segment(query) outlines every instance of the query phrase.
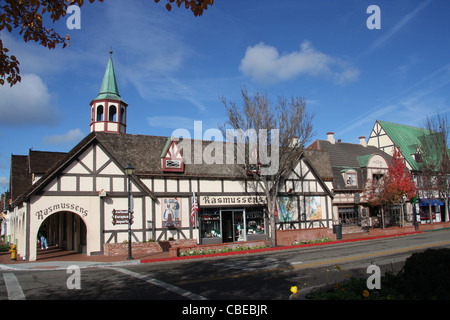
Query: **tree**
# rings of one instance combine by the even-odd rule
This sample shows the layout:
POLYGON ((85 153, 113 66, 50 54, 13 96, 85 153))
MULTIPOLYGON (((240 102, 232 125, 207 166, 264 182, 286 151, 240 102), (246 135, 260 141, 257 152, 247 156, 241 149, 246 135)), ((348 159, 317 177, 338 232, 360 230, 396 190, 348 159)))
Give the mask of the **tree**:
MULTIPOLYGON (((215 0, 166 0, 166 9, 171 12, 172 7, 171 3, 175 3, 179 8, 183 3, 186 9, 190 8, 193 13, 196 17, 202 15, 204 10, 207 10, 208 6, 209 4, 209 6, 213 5, 214 1, 215 0)), ((161 0, 154 0, 155 2, 156 3, 157 3, 161 0)))
MULTIPOLYGON (((398 148, 394 148, 394 152, 392 160, 388 168, 386 175, 378 181, 374 181, 370 179, 366 182, 366 187, 364 191, 364 196, 370 206, 380 206, 383 208, 395 205, 401 205, 400 226, 403 226, 404 216, 404 204, 416 195, 416 189, 412 175, 406 167, 405 162, 400 150, 398 148)), ((382 210, 382 226, 384 229, 384 210, 382 210)))
POLYGON ((404 158, 398 148, 394 148, 394 152, 392 162, 389 166, 386 178, 385 195, 387 204, 400 204, 401 206, 400 226, 403 226, 404 222, 404 204, 416 195, 416 189, 412 175, 406 167, 404 158))
MULTIPOLYGON (((19 34, 23 37, 24 42, 34 41, 47 48, 52 49, 61 44, 63 48, 70 45, 70 36, 57 33, 54 29, 44 25, 44 21, 48 21, 47 16, 54 23, 66 15, 67 8, 71 5, 76 5, 80 7, 84 4, 84 0, 4 0, 0 6, 0 32, 6 30, 11 33, 15 29, 19 30, 19 34)), ((2 40, 0 38, 0 85, 7 83, 12 86, 21 81, 19 62, 15 56, 10 53, 8 48, 4 47, 2 40)), ((172 8, 171 3, 175 3, 179 8, 183 3, 186 9, 191 9, 195 16, 200 16, 208 6, 213 4, 214 0, 166 0, 166 8, 169 12, 172 8)), ((91 4, 96 0, 88 0, 91 4)), ((161 0, 153 0, 157 3, 161 0)), ((98 0, 100 3, 104 0, 98 0)))
POLYGON ((238 137, 227 137, 227 142, 233 142, 237 140, 245 143, 237 144, 244 148, 245 162, 241 167, 243 175, 247 178, 248 185, 252 186, 254 191, 263 191, 267 200, 267 216, 269 220, 271 246, 276 246, 276 223, 275 216, 277 195, 288 175, 299 160, 305 145, 310 142, 314 134, 312 122, 313 116, 307 111, 305 99, 293 96, 290 100, 280 97, 274 106, 267 95, 263 95, 257 92, 251 97, 246 88, 241 88, 243 105, 239 106, 222 98, 228 119, 221 128, 225 133, 225 129, 230 128, 242 134, 238 137), (262 150, 270 147, 271 151, 270 159, 262 150))
MULTIPOLYGON (((449 138, 450 130, 449 124, 446 116, 437 112, 436 116, 432 118, 427 117, 425 124, 425 134, 420 138, 421 142, 420 148, 421 154, 421 193, 425 196, 430 199, 437 197, 443 200, 445 205, 445 211, 444 220, 449 222, 449 203, 448 199, 450 195, 450 185, 449 181, 450 169, 450 162, 447 143, 449 138)), ((431 216, 431 200, 429 206, 430 218, 431 216)), ((431 217, 429 222, 432 223, 431 217)))

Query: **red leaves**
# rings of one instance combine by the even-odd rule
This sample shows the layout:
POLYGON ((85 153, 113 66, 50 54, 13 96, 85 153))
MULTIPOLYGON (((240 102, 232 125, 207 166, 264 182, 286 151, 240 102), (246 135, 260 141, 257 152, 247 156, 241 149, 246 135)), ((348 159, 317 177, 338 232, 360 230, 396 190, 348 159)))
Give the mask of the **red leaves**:
POLYGON ((408 200, 415 196, 416 192, 416 188, 411 174, 407 168, 406 169, 405 161, 399 150, 395 147, 392 163, 389 167, 386 179, 386 191, 387 195, 391 198, 391 203, 398 203, 403 202, 404 198, 408 200))
POLYGON ((376 182, 372 181, 368 181, 364 193, 368 203, 372 206, 392 205, 406 202, 415 196, 416 192, 416 188, 411 174, 406 167, 404 158, 399 150, 395 148, 391 164, 390 164, 387 172, 381 180, 376 182))
MULTIPOLYGON (((33 41, 37 42, 41 45, 50 49, 54 49, 57 45, 62 44, 63 48, 70 44, 70 36, 61 36, 53 29, 45 27, 43 23, 43 14, 49 15, 53 23, 66 15, 66 11, 69 5, 77 5, 81 7, 85 0, 54 0, 50 1, 36 0, 4 0, 0 2, 0 32, 5 29, 10 33, 14 29, 18 29, 20 34, 23 38, 24 42, 33 41)), ((0 85, 5 85, 5 80, 12 86, 21 80, 19 72, 19 62, 14 55, 7 55, 8 49, 3 47, 0 39, 0 85)), ((96 0, 88 0, 91 4, 96 0)), ((103 0, 96 1, 103 2, 103 0)))

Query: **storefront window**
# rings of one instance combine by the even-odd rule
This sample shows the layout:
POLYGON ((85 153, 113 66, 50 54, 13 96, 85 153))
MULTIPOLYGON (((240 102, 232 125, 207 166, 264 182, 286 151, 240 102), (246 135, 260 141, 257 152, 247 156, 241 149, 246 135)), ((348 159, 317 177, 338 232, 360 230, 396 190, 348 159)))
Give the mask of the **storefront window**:
POLYGON ((212 238, 221 237, 220 211, 221 210, 215 209, 211 210, 203 211, 201 213, 201 229, 202 233, 201 237, 204 238, 212 238))
POLYGON ((265 234, 264 213, 264 212, 263 208, 258 208, 256 209, 246 209, 246 214, 247 234, 265 234))

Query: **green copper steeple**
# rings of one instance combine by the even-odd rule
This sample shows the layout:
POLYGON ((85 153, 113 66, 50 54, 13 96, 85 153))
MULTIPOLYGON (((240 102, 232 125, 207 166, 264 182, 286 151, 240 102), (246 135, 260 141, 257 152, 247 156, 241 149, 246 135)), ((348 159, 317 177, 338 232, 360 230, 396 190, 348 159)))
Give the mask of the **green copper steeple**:
POLYGON ((104 76, 100 91, 98 95, 94 100, 101 100, 106 99, 123 101, 119 93, 116 79, 114 69, 112 58, 112 49, 110 52, 110 57, 104 76))

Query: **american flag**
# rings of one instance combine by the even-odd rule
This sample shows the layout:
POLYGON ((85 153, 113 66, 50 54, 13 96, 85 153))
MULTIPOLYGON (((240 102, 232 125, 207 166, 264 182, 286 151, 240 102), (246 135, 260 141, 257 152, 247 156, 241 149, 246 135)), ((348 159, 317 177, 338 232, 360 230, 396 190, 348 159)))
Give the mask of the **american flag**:
POLYGON ((191 225, 194 226, 195 226, 195 218, 196 214, 198 211, 198 204, 195 195, 195 193, 193 193, 192 204, 190 220, 191 220, 191 225))

